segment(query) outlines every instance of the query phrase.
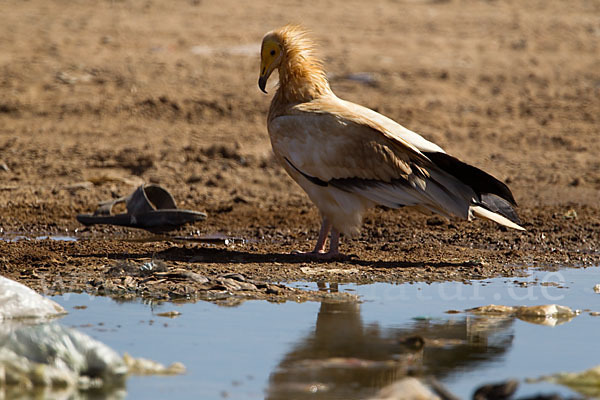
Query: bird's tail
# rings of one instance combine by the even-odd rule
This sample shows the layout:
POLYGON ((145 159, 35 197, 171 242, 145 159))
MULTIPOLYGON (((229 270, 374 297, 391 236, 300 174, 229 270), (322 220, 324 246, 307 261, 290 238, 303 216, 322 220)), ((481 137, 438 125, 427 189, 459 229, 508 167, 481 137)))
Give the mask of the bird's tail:
POLYGON ((444 153, 438 152, 430 152, 424 154, 437 166, 446 173, 451 175, 462 183, 470 187, 476 193, 476 198, 472 199, 469 208, 468 218, 471 219, 473 216, 493 221, 501 225, 514 229, 521 230, 526 230, 520 225, 521 221, 513 207, 517 205, 509 188, 502 182, 485 172, 444 153))

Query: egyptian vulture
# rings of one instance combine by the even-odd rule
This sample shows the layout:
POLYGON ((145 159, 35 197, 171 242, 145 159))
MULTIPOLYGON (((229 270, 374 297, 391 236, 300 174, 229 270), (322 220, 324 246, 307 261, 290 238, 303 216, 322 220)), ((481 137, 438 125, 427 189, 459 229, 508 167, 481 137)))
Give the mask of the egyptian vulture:
POLYGON ((266 34, 262 41, 259 86, 264 93, 268 78, 277 68, 279 75, 279 85, 271 103, 267 118, 268 130, 275 157, 287 172, 302 188, 318 208, 323 219, 315 250, 305 254, 321 258, 333 258, 339 255, 339 233, 350 236, 356 235, 360 228, 365 211, 376 204, 394 208, 412 205, 423 211, 431 211, 445 216, 470 220, 474 217, 484 218, 514 229, 523 230, 513 206, 517 206, 512 193, 506 185, 490 175, 449 155, 440 147, 377 112, 337 97, 331 89, 321 63, 314 54, 314 45, 301 27, 288 25, 266 34), (325 252, 325 243, 331 230, 329 251, 325 252))

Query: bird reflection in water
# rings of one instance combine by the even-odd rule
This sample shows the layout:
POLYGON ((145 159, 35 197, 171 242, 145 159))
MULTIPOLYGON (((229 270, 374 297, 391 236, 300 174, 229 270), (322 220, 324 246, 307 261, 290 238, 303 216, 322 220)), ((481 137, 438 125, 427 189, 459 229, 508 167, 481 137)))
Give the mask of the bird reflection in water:
MULTIPOLYGON (((270 377, 266 399, 359 399, 373 395, 381 388, 408 375, 442 379, 450 375, 480 368, 496 359, 508 350, 513 338, 511 326, 514 319, 507 317, 496 317, 462 316, 456 319, 440 320, 419 320, 403 327, 382 328, 377 324, 363 324, 359 303, 324 303, 320 306, 314 330, 295 344, 283 358, 270 377)), ((337 291, 337 285, 331 284, 328 289, 320 282, 319 290, 337 291)))

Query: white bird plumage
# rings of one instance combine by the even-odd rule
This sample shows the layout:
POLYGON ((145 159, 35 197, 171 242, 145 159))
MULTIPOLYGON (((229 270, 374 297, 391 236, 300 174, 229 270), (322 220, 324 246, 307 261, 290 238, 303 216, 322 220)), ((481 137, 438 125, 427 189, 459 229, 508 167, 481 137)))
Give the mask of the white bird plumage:
POLYGON ((502 183, 486 173, 447 155, 443 149, 392 120, 370 109, 338 98, 330 88, 320 63, 313 55, 312 45, 300 27, 287 26, 264 36, 261 51, 261 70, 259 85, 263 91, 269 76, 277 68, 279 72, 280 84, 272 101, 268 117, 268 130, 275 156, 291 177, 303 188, 319 210, 323 218, 321 230, 317 244, 311 254, 324 257, 334 257, 338 255, 339 234, 354 235, 359 231, 365 211, 378 204, 390 207, 412 206, 451 217, 470 219, 474 216, 491 220, 511 228, 523 230, 512 207, 516 203, 509 189, 502 183), (324 251, 325 242, 330 229, 332 233, 329 253, 324 251))

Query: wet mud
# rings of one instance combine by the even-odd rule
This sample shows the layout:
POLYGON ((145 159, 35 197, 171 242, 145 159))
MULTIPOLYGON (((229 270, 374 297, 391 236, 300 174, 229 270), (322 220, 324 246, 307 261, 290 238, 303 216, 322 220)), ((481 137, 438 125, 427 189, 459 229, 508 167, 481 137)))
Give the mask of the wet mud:
POLYGON ((299 280, 361 283, 460 280, 519 275, 524 267, 600 265, 600 142, 598 138, 600 87, 598 4, 591 2, 487 2, 471 0, 464 2, 389 1, 373 5, 358 1, 327 8, 258 1, 240 8, 238 2, 185 2, 181 3, 109 2, 65 5, 59 2, 7 2, 0 31, 0 206, 0 273, 44 292, 86 291, 172 299, 229 296, 240 298, 299 299, 297 290, 282 283, 299 280), (451 221, 406 210, 373 209, 367 216, 360 237, 350 240, 343 237, 341 250, 351 257, 341 261, 314 261, 289 254, 293 249, 311 250, 319 229, 318 212, 272 157, 265 122, 270 99, 256 88, 259 43, 264 32, 289 22, 301 22, 311 30, 320 47, 333 89, 339 96, 377 110, 442 146, 446 151, 493 174, 512 187, 526 232, 507 231, 484 221, 451 221), (119 227, 82 227, 75 219, 76 214, 93 212, 98 202, 127 195, 143 182, 159 183, 172 192, 180 208, 207 212, 208 220, 177 230, 173 235, 217 235, 245 239, 228 243, 189 243, 119 227), (160 263, 162 270, 139 273, 141 266, 151 262, 160 263), (34 239, 46 235, 77 237, 76 241, 34 239))

